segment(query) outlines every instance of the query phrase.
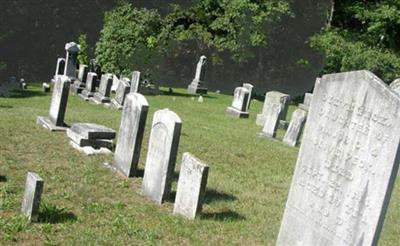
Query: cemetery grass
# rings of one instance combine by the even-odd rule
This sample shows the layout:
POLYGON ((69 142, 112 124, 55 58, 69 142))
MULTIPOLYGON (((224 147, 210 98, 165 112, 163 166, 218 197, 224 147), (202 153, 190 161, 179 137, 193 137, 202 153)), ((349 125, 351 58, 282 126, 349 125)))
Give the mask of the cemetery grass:
MULTIPOLYGON (((13 98, 0 98, 0 245, 36 245, 40 244, 55 245, 112 245, 274 245, 278 232, 299 148, 288 147, 279 141, 258 138, 257 134, 262 128, 255 125, 255 118, 262 108, 262 102, 253 101, 250 110, 250 119, 233 119, 224 114, 233 97, 212 93, 204 98, 204 103, 199 103, 182 89, 174 89, 174 95, 146 96, 150 106, 141 153, 139 168, 143 171, 153 113, 158 109, 167 108, 175 111, 182 119, 183 123, 176 168, 176 176, 178 175, 182 154, 188 151, 210 165, 210 172, 202 214, 193 221, 172 214, 174 193, 168 202, 160 206, 154 204, 141 194, 141 177, 127 179, 104 167, 102 163, 112 160, 110 156, 86 157, 70 147, 65 133, 52 133, 35 124, 36 117, 48 115, 51 94, 42 94, 38 85, 13 98), (38 223, 29 224, 20 212, 26 174, 29 170, 37 172, 45 181, 38 223)), ((121 112, 85 102, 78 97, 70 95, 65 122, 93 122, 119 130, 121 112)), ((381 245, 397 245, 400 232, 400 186, 397 180, 386 218, 380 242, 381 245)), ((282 140, 284 131, 279 129, 277 139, 282 140)), ((290 105, 288 116, 297 107, 290 105)), ((177 190, 175 181, 172 190, 177 190)))

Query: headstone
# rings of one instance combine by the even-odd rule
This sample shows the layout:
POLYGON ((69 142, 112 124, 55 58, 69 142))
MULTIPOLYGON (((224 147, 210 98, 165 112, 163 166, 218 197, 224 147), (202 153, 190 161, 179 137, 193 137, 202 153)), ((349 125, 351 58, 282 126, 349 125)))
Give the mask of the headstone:
POLYGON ((196 70, 195 77, 191 83, 188 87, 188 92, 192 94, 207 94, 208 89, 207 88, 205 85, 204 78, 205 80, 205 72, 206 56, 202 55, 199 60, 197 64, 196 70))
POLYGON ((273 104, 268 104, 267 107, 265 114, 265 118, 266 118, 262 131, 259 135, 259 136, 269 138, 275 138, 279 123, 279 119, 280 113, 282 109, 280 104, 271 103, 273 104))
POLYGON ((203 103, 204 101, 204 100, 203 96, 200 95, 198 99, 198 102, 203 103))
POLYGON ((117 109, 122 109, 123 107, 126 96, 129 92, 131 90, 130 83, 129 84, 130 80, 127 78, 122 78, 119 83, 116 91, 115 98, 114 97, 111 101, 113 107, 117 109))
POLYGON ((138 71, 134 71, 132 74, 131 84, 131 88, 130 92, 137 93, 141 92, 139 91, 140 87, 140 72, 138 71))
POLYGON ((249 113, 247 111, 247 105, 249 96, 249 92, 246 88, 242 87, 237 87, 234 92, 234 95, 232 105, 227 108, 226 113, 231 116, 238 118, 247 118, 249 117, 249 113))
POLYGON ((184 153, 183 155, 181 167, 179 177, 173 213, 176 214, 180 214, 190 219, 193 219, 201 212, 203 200, 206 190, 206 186, 208 177, 209 167, 201 161, 196 158, 189 153, 184 153))
POLYGON ((304 100, 302 104, 299 104, 299 108, 303 110, 308 111, 311 104, 312 98, 313 95, 310 93, 305 93, 304 98, 304 100))
POLYGON ((398 79, 394 80, 390 85, 390 88, 398 94, 400 94, 400 79, 398 79))
POLYGON ((114 139, 116 135, 116 133, 113 129, 100 125, 92 123, 74 123, 76 124, 72 124, 70 130, 75 133, 80 135, 81 136, 85 139, 114 139))
POLYGON ((98 104, 111 102, 110 101, 110 100, 112 81, 113 75, 108 73, 102 75, 101 78, 99 89, 99 91, 95 93, 93 97, 89 99, 98 104))
POLYGON ((44 183, 43 179, 38 175, 37 174, 32 172, 28 172, 26 177, 25 190, 24 196, 22 204, 22 209, 21 209, 23 214, 28 217, 28 220, 34 222, 38 220, 39 213, 39 209, 44 183))
POLYGON ((300 150, 279 234, 276 245, 377 245, 399 165, 400 119, 400 97, 386 86, 381 80, 369 71, 355 71, 343 73, 326 75, 316 84, 300 150))
POLYGON ((55 76, 59 75, 63 75, 64 74, 65 66, 65 59, 63 58, 58 58, 57 61, 56 69, 55 74, 55 76))
POLYGON ((112 92, 116 92, 117 89, 120 82, 120 80, 118 76, 114 75, 112 77, 112 85, 111 90, 112 92))
POLYGON ((72 81, 73 81, 77 78, 76 77, 77 59, 78 53, 80 50, 80 46, 77 44, 73 42, 72 42, 65 44, 66 56, 66 62, 64 71, 64 75, 68 76, 71 80, 72 81))
POLYGON ((96 91, 96 88, 97 74, 93 72, 89 72, 87 76, 86 85, 85 89, 82 92, 79 96, 86 100, 87 100, 91 97, 93 97, 96 91))
POLYGON ((83 64, 80 64, 79 67, 78 75, 78 79, 74 81, 72 88, 71 88, 74 93, 79 94, 85 89, 86 85, 87 78, 88 72, 88 66, 83 64))
POLYGON ((175 164, 179 142, 182 122, 178 115, 167 109, 165 109, 156 111, 153 118, 152 127, 150 135, 148 151, 146 161, 142 186, 142 190, 144 194, 156 203, 160 204, 169 197, 174 171, 175 164))
POLYGON ((50 92, 51 87, 50 86, 48 83, 42 83, 42 88, 43 92, 47 93, 50 92))
POLYGON ((248 83, 245 83, 241 86, 245 88, 249 91, 249 96, 247 102, 247 111, 250 107, 251 99, 252 95, 252 91, 254 87, 254 86, 248 83))
POLYGON ((70 85, 72 81, 68 77, 63 75, 63 76, 58 77, 58 81, 54 85, 52 97, 49 114, 49 117, 43 117, 39 116, 36 123, 52 131, 66 131, 67 126, 64 122, 64 120, 68 99, 70 85))
POLYGON ((277 104, 281 105, 281 112, 279 116, 279 120, 286 120, 286 118, 290 96, 287 94, 275 91, 271 91, 266 93, 263 109, 261 114, 258 114, 256 120, 256 124, 263 127, 266 120, 266 112, 269 104, 277 104))
POLYGON ((297 142, 298 142, 300 137, 307 117, 307 112, 302 109, 298 109, 293 112, 291 120, 288 128, 283 139, 283 142, 291 146, 296 146, 297 142))
POLYGON ((121 122, 119 130, 117 143, 112 165, 126 176, 131 178, 135 175, 139 159, 141 146, 144 132, 148 109, 149 105, 146 99, 143 95, 136 93, 129 93, 126 97, 122 114, 121 122))

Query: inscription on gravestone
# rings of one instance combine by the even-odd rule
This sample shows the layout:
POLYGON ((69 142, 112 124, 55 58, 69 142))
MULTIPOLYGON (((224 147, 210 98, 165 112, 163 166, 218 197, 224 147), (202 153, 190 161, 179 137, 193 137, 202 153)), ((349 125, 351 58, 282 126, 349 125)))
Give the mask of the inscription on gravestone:
POLYGON ((278 238, 277 245, 377 245, 399 164, 400 118, 400 98, 373 74, 367 71, 351 72, 327 75, 323 76, 320 82, 316 84, 304 134, 278 238))

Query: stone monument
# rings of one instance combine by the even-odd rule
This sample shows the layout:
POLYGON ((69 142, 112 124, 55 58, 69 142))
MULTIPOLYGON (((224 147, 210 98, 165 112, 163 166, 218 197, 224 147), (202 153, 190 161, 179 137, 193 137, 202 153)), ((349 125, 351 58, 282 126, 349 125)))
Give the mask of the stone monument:
POLYGON ((65 67, 64 71, 64 75, 68 76, 71 80, 72 81, 74 81, 76 78, 77 70, 76 72, 77 66, 77 59, 78 53, 80 50, 80 46, 77 44, 73 42, 72 42, 65 44, 66 56, 65 67))
POLYGON ((256 120, 256 124, 260 126, 264 126, 266 119, 266 112, 269 104, 277 104, 281 105, 281 112, 278 119, 284 121, 286 118, 290 96, 287 94, 282 93, 277 91, 271 91, 266 93, 265 98, 263 109, 261 114, 258 114, 256 120))
POLYGON ((93 97, 96 91, 96 88, 97 74, 93 72, 89 72, 87 76, 87 78, 85 88, 79 96, 85 100, 89 100, 90 97, 93 97))
POLYGON ((291 146, 296 146, 296 145, 299 140, 302 133, 303 129, 307 116, 307 112, 304 110, 299 108, 293 112, 291 120, 288 128, 284 136, 283 141, 285 143, 291 146))
POLYGON ((206 59, 207 59, 206 56, 202 55, 199 60, 197 64, 196 70, 195 77, 191 83, 188 87, 188 92, 192 94, 207 94, 208 89, 207 88, 205 85, 204 78, 205 80, 205 75, 206 67, 205 69, 206 59))
POLYGON ((94 93, 94 96, 89 99, 97 104, 105 103, 109 103, 110 101, 111 89, 113 77, 113 75, 109 73, 102 75, 98 92, 94 93))
POLYGON ((131 88, 130 92, 139 93, 140 91, 139 92, 140 86, 140 72, 138 71, 134 71, 132 74, 131 84, 131 88))
POLYGON ((234 94, 233 101, 231 106, 227 107, 226 113, 231 116, 238 118, 248 118, 249 114, 247 110, 247 106, 249 98, 249 92, 246 88, 242 87, 237 87, 234 92, 234 94))
POLYGON ((124 103, 126 96, 130 91, 131 90, 129 78, 122 78, 119 83, 116 91, 115 98, 112 99, 111 102, 112 107, 119 110, 123 108, 124 103))
POLYGON ((246 88, 249 92, 249 95, 247 103, 247 112, 250 107, 251 99, 252 95, 252 91, 254 87, 254 86, 248 83, 243 83, 242 87, 246 88))
POLYGON ((26 177, 25 190, 25 191, 22 204, 22 208, 21 210, 23 214, 27 217, 29 221, 36 222, 38 219, 39 213, 39 209, 44 183, 43 179, 37 174, 32 172, 28 172, 26 177))
POLYGON ((355 71, 343 73, 324 75, 321 80, 316 84, 304 134, 293 177, 279 234, 276 245, 377 245, 399 165, 400 121, 400 97, 381 80, 369 71, 355 71))
POLYGON ((262 131, 259 135, 261 137, 271 138, 275 138, 279 123, 279 119, 280 113, 282 109, 280 104, 272 103, 273 104, 268 104, 265 113, 265 118, 266 118, 262 131))
POLYGON ((55 73, 52 80, 50 81, 54 83, 57 81, 57 77, 64 74, 65 66, 65 59, 63 58, 58 58, 57 61, 55 73))

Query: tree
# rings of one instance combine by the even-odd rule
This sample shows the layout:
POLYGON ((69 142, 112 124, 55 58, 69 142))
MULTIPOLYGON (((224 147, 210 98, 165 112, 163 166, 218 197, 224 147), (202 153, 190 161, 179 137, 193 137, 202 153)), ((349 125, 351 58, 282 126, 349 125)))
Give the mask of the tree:
POLYGON ((377 0, 373 1, 355 0, 342 0, 340 1, 333 1, 333 10, 328 20, 327 26, 322 32, 311 39, 311 45, 316 48, 324 52, 326 56, 326 63, 322 73, 330 73, 353 70, 366 69, 370 70, 388 82, 400 76, 400 44, 399 40, 400 36, 400 17, 398 13, 400 10, 400 0, 377 0))
POLYGON ((77 58, 79 62, 79 64, 84 64, 89 65, 89 61, 88 50, 87 38, 86 34, 82 34, 79 36, 79 40, 80 50, 77 58))

